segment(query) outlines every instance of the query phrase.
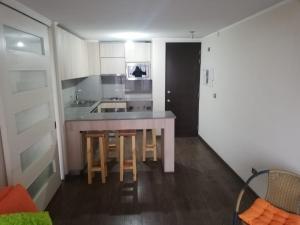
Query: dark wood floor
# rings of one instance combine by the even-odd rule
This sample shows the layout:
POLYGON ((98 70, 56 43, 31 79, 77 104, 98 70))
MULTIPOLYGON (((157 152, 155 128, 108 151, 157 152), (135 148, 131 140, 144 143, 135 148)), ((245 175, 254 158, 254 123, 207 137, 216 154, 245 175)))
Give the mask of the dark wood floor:
MULTIPOLYGON (((66 179, 47 208, 55 225, 154 225, 231 225, 232 214, 237 195, 243 184, 237 176, 221 162, 219 158, 203 143, 197 138, 176 138, 176 162, 174 174, 166 174, 162 172, 162 166, 160 161, 155 163, 150 161, 143 163, 139 162, 138 169, 138 183, 130 183, 131 177, 127 176, 123 184, 119 182, 119 175, 116 164, 110 163, 110 172, 107 184, 101 184, 98 176, 92 185, 88 185, 85 176, 73 176, 66 179)), ((251 201, 256 197, 252 194, 248 197, 246 203, 251 201)))

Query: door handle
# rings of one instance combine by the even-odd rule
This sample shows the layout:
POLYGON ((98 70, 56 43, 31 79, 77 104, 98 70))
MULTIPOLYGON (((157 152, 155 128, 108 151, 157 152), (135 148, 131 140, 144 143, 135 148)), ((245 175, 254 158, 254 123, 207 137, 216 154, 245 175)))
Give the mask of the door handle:
POLYGON ((170 102, 172 101, 169 99, 167 99, 168 104, 170 102))

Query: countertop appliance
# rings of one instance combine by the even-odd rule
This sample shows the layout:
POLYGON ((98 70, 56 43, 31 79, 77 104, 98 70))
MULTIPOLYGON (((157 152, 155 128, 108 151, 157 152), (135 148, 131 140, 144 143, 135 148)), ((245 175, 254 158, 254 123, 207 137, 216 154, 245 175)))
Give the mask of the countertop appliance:
POLYGON ((147 80, 151 79, 151 75, 150 72, 151 68, 151 64, 149 63, 127 63, 126 66, 126 70, 127 80, 147 80))

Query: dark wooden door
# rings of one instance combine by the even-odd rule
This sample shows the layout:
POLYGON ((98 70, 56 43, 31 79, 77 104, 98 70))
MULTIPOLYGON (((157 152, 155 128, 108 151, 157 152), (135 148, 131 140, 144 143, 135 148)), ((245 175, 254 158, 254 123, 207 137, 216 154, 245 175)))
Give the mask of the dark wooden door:
POLYGON ((200 71, 201 43, 167 43, 166 46, 166 93, 165 92, 166 110, 172 110, 176 116, 175 125, 175 136, 198 136, 198 116, 199 94, 200 71))

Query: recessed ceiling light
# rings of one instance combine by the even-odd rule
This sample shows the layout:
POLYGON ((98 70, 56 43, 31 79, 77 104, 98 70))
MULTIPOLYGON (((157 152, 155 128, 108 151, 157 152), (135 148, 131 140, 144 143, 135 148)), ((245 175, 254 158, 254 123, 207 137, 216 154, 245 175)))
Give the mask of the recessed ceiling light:
POLYGON ((18 41, 16 45, 18 45, 16 46, 21 48, 25 46, 25 45, 22 41, 18 41))
POLYGON ((146 38, 148 37, 148 34, 139 32, 119 32, 121 33, 117 33, 111 34, 111 37, 116 39, 129 40, 134 40, 146 38))

